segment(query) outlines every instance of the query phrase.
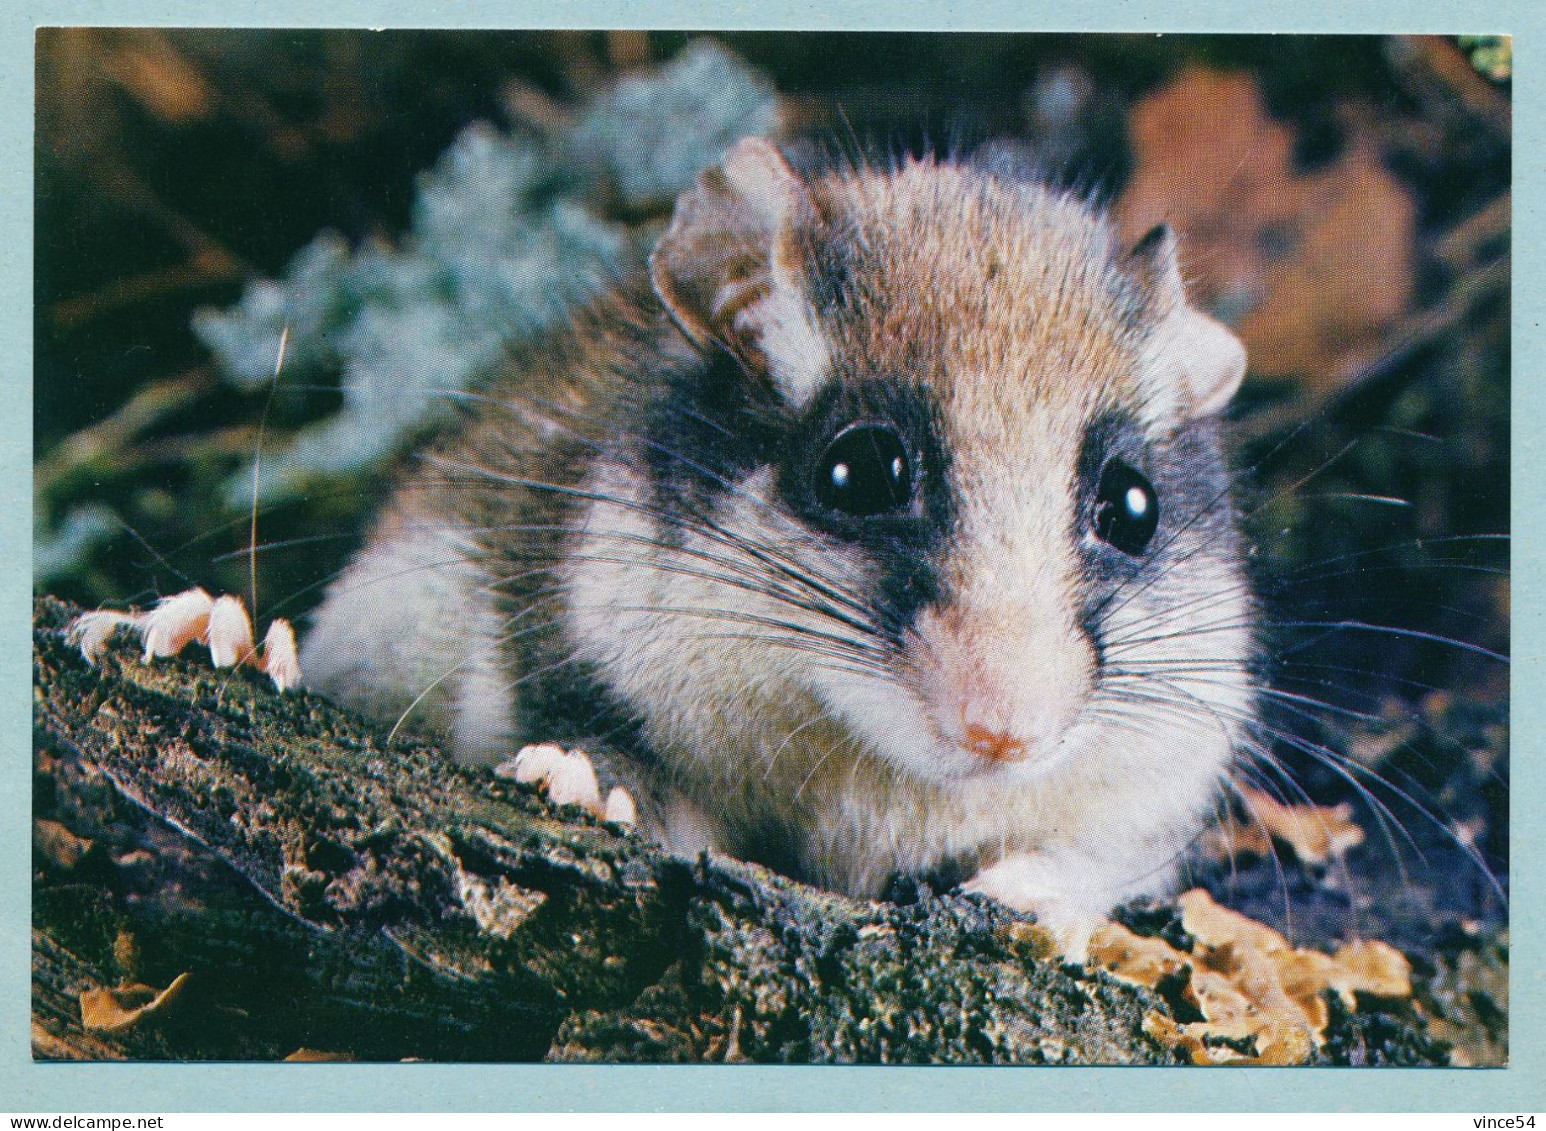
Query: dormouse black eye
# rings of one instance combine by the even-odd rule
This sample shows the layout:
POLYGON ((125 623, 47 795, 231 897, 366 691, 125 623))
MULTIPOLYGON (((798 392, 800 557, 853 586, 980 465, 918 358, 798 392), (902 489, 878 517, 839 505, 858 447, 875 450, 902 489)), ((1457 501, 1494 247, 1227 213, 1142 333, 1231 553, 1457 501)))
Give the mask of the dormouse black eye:
POLYGON ((1135 557, 1143 553, 1158 526, 1159 508, 1156 492, 1148 480, 1130 465, 1113 457, 1103 466, 1093 511, 1093 525, 1097 536, 1120 551, 1135 557))
POLYGON ((859 424, 842 431, 827 447, 816 465, 814 487, 817 498, 824 506, 858 517, 877 515, 906 505, 911 495, 911 475, 906 450, 896 431, 888 425, 859 424))

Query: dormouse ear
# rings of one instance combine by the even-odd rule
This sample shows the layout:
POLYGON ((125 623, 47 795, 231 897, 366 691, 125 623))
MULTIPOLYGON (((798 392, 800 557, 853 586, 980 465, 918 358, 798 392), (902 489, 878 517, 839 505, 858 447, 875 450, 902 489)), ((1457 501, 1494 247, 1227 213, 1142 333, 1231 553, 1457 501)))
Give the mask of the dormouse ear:
POLYGON ((761 138, 746 138, 735 145, 677 201, 672 221, 649 258, 650 278, 657 295, 684 333, 699 345, 717 341, 754 368, 768 368, 776 381, 804 386, 816 378, 803 370, 821 366, 808 304, 800 294, 786 256, 790 223, 811 206, 805 188, 775 147, 761 138))
POLYGON ((1190 305, 1186 300, 1175 237, 1167 225, 1159 224, 1138 241, 1129 256, 1130 264, 1139 281, 1155 298, 1160 321, 1154 335, 1152 363, 1159 373, 1179 383, 1191 415, 1199 417, 1217 414, 1230 402, 1246 371, 1246 352, 1241 342, 1226 326, 1190 305))

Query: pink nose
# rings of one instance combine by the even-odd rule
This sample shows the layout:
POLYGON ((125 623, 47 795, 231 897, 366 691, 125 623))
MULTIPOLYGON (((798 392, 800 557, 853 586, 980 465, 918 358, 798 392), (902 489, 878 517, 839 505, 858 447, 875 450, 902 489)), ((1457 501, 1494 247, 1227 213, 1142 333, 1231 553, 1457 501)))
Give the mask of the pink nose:
POLYGON ((1007 733, 992 730, 976 724, 968 724, 964 731, 964 745, 967 750, 991 762, 1004 763, 1017 761, 1024 757, 1027 751, 1025 742, 1007 733))

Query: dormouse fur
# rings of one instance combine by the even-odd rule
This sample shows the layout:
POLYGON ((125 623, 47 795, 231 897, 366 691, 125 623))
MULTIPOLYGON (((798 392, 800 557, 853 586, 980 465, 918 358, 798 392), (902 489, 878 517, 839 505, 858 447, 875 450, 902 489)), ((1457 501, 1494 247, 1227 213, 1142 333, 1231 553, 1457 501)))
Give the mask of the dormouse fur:
POLYGON ((876 895, 895 874, 947 874, 1048 920, 1074 952, 1092 920, 1123 899, 1163 888, 1175 857, 1209 815, 1234 744, 1251 720, 1252 613, 1214 421, 1243 377, 1245 354, 1231 332, 1186 302, 1174 238, 1160 228, 1131 248, 1083 201, 966 163, 923 160, 799 173, 769 142, 743 140, 684 194, 641 279, 583 313, 565 333, 513 362, 423 460, 317 614, 301 665, 322 689, 392 718, 406 710, 471 760, 493 760, 534 739, 584 743, 637 796, 645 828, 677 850, 721 849, 853 894, 876 895))

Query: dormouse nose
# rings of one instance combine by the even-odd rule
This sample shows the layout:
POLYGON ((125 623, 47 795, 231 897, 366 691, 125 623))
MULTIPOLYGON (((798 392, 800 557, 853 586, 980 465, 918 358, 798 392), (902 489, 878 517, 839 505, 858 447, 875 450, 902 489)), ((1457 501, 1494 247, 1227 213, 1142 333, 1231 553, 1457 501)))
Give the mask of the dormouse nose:
POLYGON ((1082 698, 1080 681, 1070 680, 1061 687, 1038 682, 1017 682, 1012 676, 1002 675, 987 687, 962 695, 959 702, 961 729, 960 745, 969 752, 991 763, 1006 764, 1049 755, 1057 746, 1079 712, 1082 698))
POLYGON ((956 606, 923 614, 917 625, 927 677, 923 685, 941 738, 984 766, 1042 762, 1053 757, 1084 708, 1093 681, 1094 657, 1090 642, 1077 628, 1061 626, 1049 612, 1002 604, 991 611, 956 606))
POLYGON ((1024 757, 1027 751, 1025 741, 1001 730, 993 730, 975 723, 967 723, 964 729, 963 745, 968 751, 992 762, 1007 763, 1017 761, 1024 757))

